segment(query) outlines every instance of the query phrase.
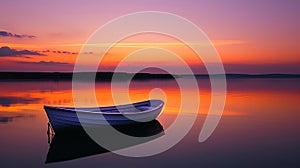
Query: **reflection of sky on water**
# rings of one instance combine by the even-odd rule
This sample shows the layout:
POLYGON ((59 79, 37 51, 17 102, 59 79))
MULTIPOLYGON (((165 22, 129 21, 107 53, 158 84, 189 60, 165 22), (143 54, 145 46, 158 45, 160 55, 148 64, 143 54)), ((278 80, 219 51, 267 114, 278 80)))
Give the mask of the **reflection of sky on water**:
POLYGON ((8 112, 0 112, 0 123, 7 123, 12 122, 16 119, 22 118, 33 117, 34 117, 34 115, 22 114, 14 114, 14 113, 12 114, 8 112))
POLYGON ((41 99, 37 98, 33 98, 19 97, 6 97, 2 96, 4 97, 0 97, 0 105, 8 107, 9 106, 17 104, 27 104, 36 103, 41 99))
MULTIPOLYGON (((210 85, 208 79, 198 79, 201 97, 199 112, 200 114, 192 130, 181 142, 171 149, 161 154, 146 158, 124 158, 111 153, 107 153, 55 164, 50 164, 46 167, 75 167, 79 165, 86 167, 104 166, 121 167, 126 164, 136 168, 143 165, 159 167, 171 166, 176 167, 188 166, 201 167, 292 167, 298 163, 297 158, 300 154, 299 117, 300 79, 229 79, 227 99, 224 114, 217 128, 210 138, 204 143, 199 143, 197 139, 210 103, 210 85)), ((0 129, 2 135, 0 141, 0 163, 5 167, 20 167, 25 165, 29 167, 43 167, 48 148, 46 132, 48 119, 43 109, 44 104, 53 105, 72 106, 72 82, 31 82, 0 82, 0 88, 6 88, 0 91, 0 129)), ((133 101, 148 99, 151 89, 158 87, 164 90, 167 100, 165 109, 158 119, 165 129, 173 122, 180 106, 180 93, 175 81, 169 80, 159 81, 141 81, 130 83, 130 96, 133 101)), ((96 86, 97 100, 104 105, 114 104, 110 93, 110 86, 108 82, 97 82, 96 86)), ((92 100, 83 96, 81 100, 89 106, 92 100)), ((90 89, 82 87, 82 95, 90 89)), ((187 116, 189 111, 185 109, 187 116)))

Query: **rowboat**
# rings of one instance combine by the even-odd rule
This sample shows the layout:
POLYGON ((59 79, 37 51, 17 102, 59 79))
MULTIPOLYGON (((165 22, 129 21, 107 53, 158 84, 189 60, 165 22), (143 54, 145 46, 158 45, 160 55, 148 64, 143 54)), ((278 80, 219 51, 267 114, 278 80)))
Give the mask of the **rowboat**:
POLYGON ((164 105, 164 102, 160 100, 148 100, 129 104, 113 106, 86 108, 63 107, 47 106, 45 104, 44 108, 48 117, 54 132, 59 132, 61 131, 84 126, 85 127, 96 127, 106 125, 119 125, 132 124, 140 122, 148 122, 156 119, 156 118, 160 113, 164 105))
MULTIPOLYGON (((148 137, 146 138, 137 138, 134 142, 130 141, 124 141, 123 139, 114 137, 109 134, 102 134, 99 136, 113 139, 117 144, 113 146, 109 150, 101 146, 97 143, 82 129, 78 129, 70 131, 66 131, 62 134, 56 134, 52 137, 48 137, 50 146, 49 147, 45 163, 50 163, 71 160, 85 157, 95 155, 101 154, 116 150, 122 149, 141 144, 151 141, 164 135, 163 128, 161 124, 156 120, 148 122, 144 122, 135 124, 121 125, 114 126, 115 129, 125 134, 130 136, 141 137, 148 137), (110 136, 112 137, 105 137, 110 136)), ((107 126, 101 126, 101 129, 104 133, 107 126)))

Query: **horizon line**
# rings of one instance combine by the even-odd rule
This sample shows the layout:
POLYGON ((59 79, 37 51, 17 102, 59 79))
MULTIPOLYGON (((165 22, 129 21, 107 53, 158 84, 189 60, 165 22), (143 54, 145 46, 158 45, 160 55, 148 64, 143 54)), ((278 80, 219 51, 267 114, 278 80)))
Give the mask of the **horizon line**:
POLYGON ((140 72, 136 73, 130 72, 122 72, 104 71, 95 71, 97 72, 90 71, 72 72, 67 72, 69 71, 64 72, 46 71, 0 71, 0 73, 36 73, 49 73, 47 74, 56 73, 68 74, 75 73, 119 73, 136 74, 154 74, 152 75, 160 74, 177 75, 300 75, 300 73, 233 73, 215 74, 199 73, 189 74, 181 74, 175 73, 177 74, 164 73, 140 72))

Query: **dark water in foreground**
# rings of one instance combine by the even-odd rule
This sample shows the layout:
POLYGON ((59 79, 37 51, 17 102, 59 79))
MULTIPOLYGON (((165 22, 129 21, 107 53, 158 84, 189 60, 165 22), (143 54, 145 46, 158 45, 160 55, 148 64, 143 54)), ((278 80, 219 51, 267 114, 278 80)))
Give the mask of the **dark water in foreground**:
MULTIPOLYGON (((177 145, 166 151, 154 156, 137 158, 121 156, 107 151, 97 146, 88 137, 78 136, 55 137, 58 142, 58 150, 71 151, 66 154, 78 154, 87 150, 88 156, 66 161, 45 164, 50 147, 48 143, 47 128, 48 119, 43 109, 44 104, 52 105, 73 106, 71 82, 50 82, 42 81, 36 82, 32 81, 22 82, 0 82, 0 129, 1 133, 0 144, 0 167, 123 167, 164 167, 168 166, 179 167, 299 167, 300 145, 300 104, 300 79, 244 79, 229 79, 226 106, 221 120, 217 128, 209 139, 203 143, 198 143, 198 137, 210 103, 210 87, 208 79, 198 79, 201 102, 198 117, 191 131, 177 145)), ((180 104, 180 92, 174 80, 152 80, 132 82, 130 89, 130 96, 133 101, 148 99, 151 88, 160 87, 165 93, 166 106, 162 114, 158 119, 159 124, 166 130, 176 118, 180 104)), ((110 92, 110 84, 105 82, 96 83, 97 100, 105 105, 113 104, 110 92)), ((82 86, 82 100, 87 106, 92 103, 89 98, 84 96, 89 89, 82 86)), ((160 92, 151 92, 151 96, 158 98, 162 96, 160 92)), ((120 96, 124 96, 121 88, 117 88, 120 96)), ((186 109, 184 114, 189 117, 190 110, 186 109)))

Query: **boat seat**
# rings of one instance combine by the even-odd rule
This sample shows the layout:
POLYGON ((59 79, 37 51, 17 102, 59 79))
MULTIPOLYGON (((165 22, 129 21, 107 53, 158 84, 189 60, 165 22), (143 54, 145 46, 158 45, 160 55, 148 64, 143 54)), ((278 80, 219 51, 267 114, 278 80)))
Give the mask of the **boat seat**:
POLYGON ((151 109, 151 107, 149 106, 138 106, 137 109, 143 111, 145 111, 151 109))

